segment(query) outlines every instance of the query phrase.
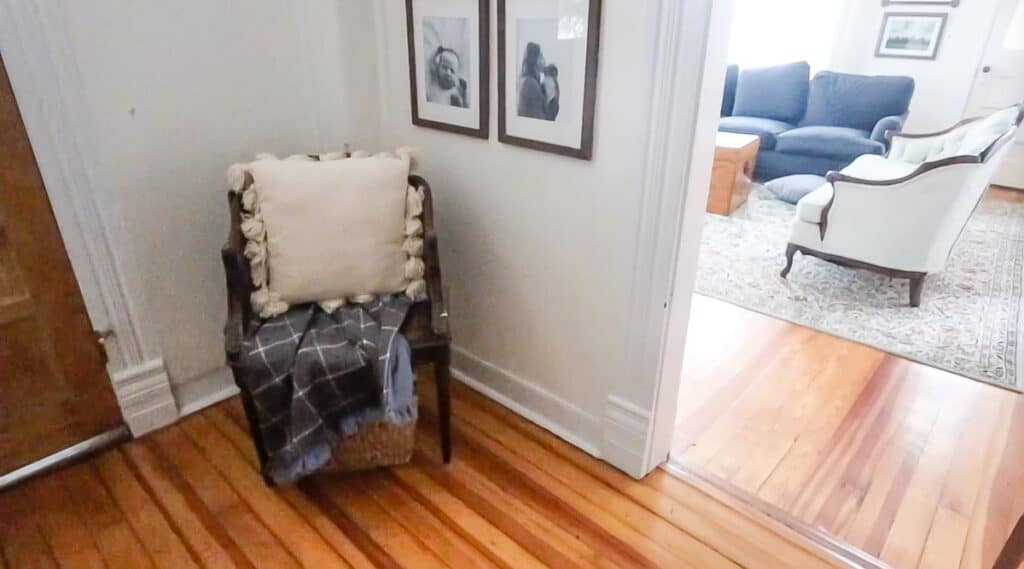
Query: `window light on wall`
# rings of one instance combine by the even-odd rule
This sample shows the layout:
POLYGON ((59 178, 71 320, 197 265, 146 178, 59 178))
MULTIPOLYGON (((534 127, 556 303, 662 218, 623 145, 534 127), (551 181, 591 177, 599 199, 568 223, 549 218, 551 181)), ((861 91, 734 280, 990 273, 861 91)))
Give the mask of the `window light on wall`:
POLYGON ((739 64, 741 68, 770 66, 795 61, 807 61, 813 70, 824 69, 828 66, 838 28, 839 18, 846 0, 735 0, 728 62, 739 64))

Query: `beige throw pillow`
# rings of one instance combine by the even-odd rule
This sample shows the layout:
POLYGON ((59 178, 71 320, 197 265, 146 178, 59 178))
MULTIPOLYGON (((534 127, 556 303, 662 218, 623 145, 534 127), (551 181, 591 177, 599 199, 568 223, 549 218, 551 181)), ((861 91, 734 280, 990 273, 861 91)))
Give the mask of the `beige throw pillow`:
POLYGON ((415 298, 424 294, 421 236, 422 195, 408 185, 410 157, 383 154, 348 158, 323 155, 323 162, 300 156, 279 160, 269 157, 229 170, 229 180, 243 180, 243 232, 248 240, 246 254, 250 261, 254 283, 253 306, 264 318, 285 312, 290 304, 316 301, 331 310, 349 300, 363 303, 381 294, 404 292, 415 298))

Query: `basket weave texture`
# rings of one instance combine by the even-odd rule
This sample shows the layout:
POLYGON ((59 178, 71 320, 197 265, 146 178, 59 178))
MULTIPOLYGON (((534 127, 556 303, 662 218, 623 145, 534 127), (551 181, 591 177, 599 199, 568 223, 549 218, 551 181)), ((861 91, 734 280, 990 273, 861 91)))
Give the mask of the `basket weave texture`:
POLYGON ((335 451, 331 461, 323 468, 323 472, 348 472, 404 464, 411 461, 414 449, 416 422, 412 421, 399 425, 382 420, 366 423, 360 431, 341 442, 335 451))

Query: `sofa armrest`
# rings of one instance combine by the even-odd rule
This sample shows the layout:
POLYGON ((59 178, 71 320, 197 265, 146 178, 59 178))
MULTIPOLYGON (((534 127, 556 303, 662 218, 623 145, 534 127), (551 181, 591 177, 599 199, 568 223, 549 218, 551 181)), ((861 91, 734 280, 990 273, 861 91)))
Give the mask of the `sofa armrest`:
POLYGON ((892 135, 901 132, 907 116, 903 115, 893 115, 882 118, 878 121, 872 131, 870 138, 888 147, 892 135))

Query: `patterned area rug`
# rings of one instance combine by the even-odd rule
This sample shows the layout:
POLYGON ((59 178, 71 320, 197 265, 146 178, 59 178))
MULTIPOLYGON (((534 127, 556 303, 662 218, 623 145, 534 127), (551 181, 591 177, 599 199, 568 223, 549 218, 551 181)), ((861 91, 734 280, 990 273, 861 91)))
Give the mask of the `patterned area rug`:
POLYGON ((968 377, 1018 391, 1024 390, 1020 377, 1022 299, 1024 283, 1024 205, 986 198, 975 212, 943 273, 927 277, 921 307, 913 308, 908 305, 908 280, 892 279, 868 271, 845 268, 798 253, 788 280, 780 278, 789 228, 796 207, 774 199, 766 189, 757 186, 745 205, 728 217, 706 215, 696 287, 698 293, 854 341, 968 377))

